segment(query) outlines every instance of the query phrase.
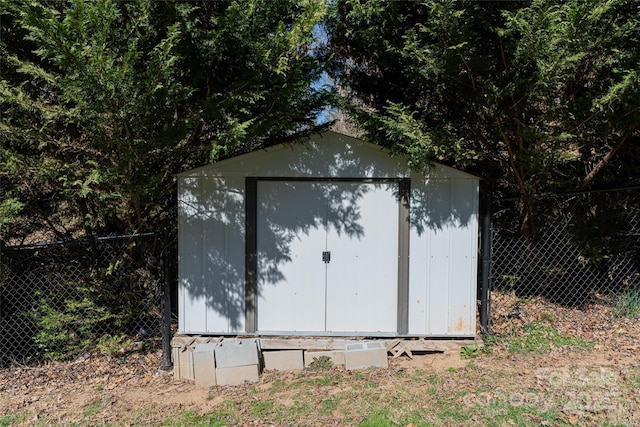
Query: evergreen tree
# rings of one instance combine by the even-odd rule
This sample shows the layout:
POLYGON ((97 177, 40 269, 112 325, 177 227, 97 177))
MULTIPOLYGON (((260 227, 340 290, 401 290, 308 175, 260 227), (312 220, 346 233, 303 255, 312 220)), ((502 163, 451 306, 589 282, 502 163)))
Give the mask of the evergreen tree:
POLYGON ((324 1, 293 1, 241 0, 226 2, 210 2, 81 0, 44 2, 0 0, 1 25, 0 58, 3 73, 0 82, 0 106, 2 113, 0 159, 1 186, 0 223, 4 239, 33 238, 40 230, 46 238, 156 230, 175 220, 174 174, 236 152, 272 143, 312 129, 314 116, 326 103, 325 94, 310 88, 323 66, 313 52, 312 30, 324 13, 324 1))
POLYGON ((640 104, 640 3, 623 0, 558 2, 547 0, 496 2, 424 0, 416 2, 339 0, 333 4, 327 23, 332 75, 340 88, 340 105, 372 139, 397 151, 408 154, 417 168, 437 160, 461 167, 493 182, 497 196, 522 197, 519 215, 520 231, 534 236, 544 219, 541 213, 549 207, 534 195, 629 183, 638 179, 640 104))

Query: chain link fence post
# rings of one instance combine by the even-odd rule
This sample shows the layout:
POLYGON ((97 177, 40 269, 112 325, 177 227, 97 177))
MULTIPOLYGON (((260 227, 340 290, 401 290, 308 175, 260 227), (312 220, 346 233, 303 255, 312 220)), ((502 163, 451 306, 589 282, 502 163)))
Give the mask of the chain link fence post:
POLYGON ((168 242, 168 234, 167 230, 163 230, 162 235, 162 245, 161 249, 162 255, 162 274, 164 290, 162 303, 163 307, 162 344, 162 362, 161 369, 167 371, 172 369, 171 350, 171 342, 172 336, 171 325, 172 315, 171 310, 172 306, 171 301, 171 288, 170 265, 169 258, 170 254, 168 242))
POLYGON ((482 230, 481 251, 482 259, 481 270, 482 274, 481 279, 481 298, 480 317, 481 331, 482 335, 486 335, 490 334, 490 304, 491 282, 491 260, 492 238, 492 212, 491 208, 492 200, 492 195, 490 189, 485 186, 484 191, 482 208, 482 230))

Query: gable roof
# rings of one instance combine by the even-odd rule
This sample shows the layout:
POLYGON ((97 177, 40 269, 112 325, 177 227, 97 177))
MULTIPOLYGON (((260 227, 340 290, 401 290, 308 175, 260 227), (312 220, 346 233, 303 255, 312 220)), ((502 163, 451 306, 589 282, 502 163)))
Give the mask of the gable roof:
MULTIPOLYGON (((220 176, 292 177, 353 178, 398 178, 409 177, 416 174, 408 165, 407 157, 402 155, 392 155, 389 150, 366 141, 331 131, 327 131, 296 142, 275 145, 180 173, 177 177, 220 176)), ((431 179, 480 179, 472 175, 441 164, 434 164, 425 171, 424 175, 431 179)))

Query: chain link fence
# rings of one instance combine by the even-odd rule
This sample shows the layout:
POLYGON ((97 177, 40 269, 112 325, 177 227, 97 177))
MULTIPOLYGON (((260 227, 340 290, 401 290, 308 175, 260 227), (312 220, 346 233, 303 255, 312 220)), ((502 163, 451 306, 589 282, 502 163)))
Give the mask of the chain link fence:
POLYGON ((0 368, 15 363, 36 363, 49 359, 67 359, 97 348, 109 352, 124 348, 135 342, 143 342, 148 345, 159 346, 162 329, 164 290, 162 255, 162 240, 153 234, 105 238, 2 248, 0 255, 0 368))
POLYGON ((542 222, 540 231, 536 236, 527 238, 517 231, 517 201, 510 200, 494 202, 493 215, 494 227, 492 247, 492 284, 495 291, 514 292, 519 297, 543 297, 551 302, 570 307, 584 308, 593 303, 617 304, 624 298, 636 298, 640 304, 640 199, 638 189, 577 194, 553 200, 542 222))

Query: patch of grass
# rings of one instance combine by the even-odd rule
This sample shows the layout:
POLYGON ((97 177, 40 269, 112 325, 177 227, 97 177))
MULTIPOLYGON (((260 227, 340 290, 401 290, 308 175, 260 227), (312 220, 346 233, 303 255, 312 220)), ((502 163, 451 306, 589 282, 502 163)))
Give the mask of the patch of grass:
POLYGON ((619 317, 625 317, 636 321, 640 315, 640 285, 636 285, 631 287, 626 291, 618 296, 614 308, 614 314, 619 317))
POLYGON ((274 402, 268 400, 266 401, 255 401, 250 403, 249 409, 249 413, 254 417, 261 419, 265 419, 273 412, 274 408, 274 402))
POLYGON ((634 376, 626 378, 626 381, 631 388, 635 388, 640 389, 640 376, 634 376))
POLYGON ((493 401, 487 405, 478 405, 471 411, 477 414, 482 414, 482 425, 491 426, 517 425, 522 426, 555 425, 563 425, 567 423, 556 409, 547 410, 536 405, 520 404, 515 405, 504 401, 493 401))
POLYGON ((8 427, 12 425, 24 422, 28 418, 28 414, 25 410, 17 413, 2 415, 0 415, 0 427, 8 427))
POLYGON ((303 418, 308 414, 313 412, 313 406, 309 403, 302 400, 297 400, 291 407, 287 408, 283 412, 281 416, 281 421, 290 421, 294 419, 303 418))
POLYGON ((279 379, 278 379, 272 382, 270 390, 273 392, 280 392, 285 391, 292 388, 300 382, 296 381, 286 381, 279 379))
POLYGON ((356 372, 353 377, 355 381, 356 380, 362 381, 366 379, 366 376, 361 372, 356 372))
POLYGON ((310 385, 317 386, 330 386, 337 385, 344 380, 333 373, 329 375, 324 375, 320 377, 315 378, 311 378, 305 381, 310 385))
POLYGON ((177 419, 166 419, 163 424, 165 426, 186 426, 184 425, 197 426, 204 425, 212 427, 221 427, 237 421, 231 413, 224 411, 216 411, 211 413, 199 415, 193 411, 186 411, 177 419))
POLYGON ((377 427, 398 426, 399 424, 395 423, 391 418, 390 410, 384 409, 375 413, 368 417, 358 425, 361 427, 377 427))
POLYGON ((442 401, 438 406, 440 407, 438 411, 438 407, 434 408, 437 415, 441 420, 445 421, 447 425, 462 425, 470 420, 471 416, 465 409, 462 405, 458 404, 447 404, 450 402, 442 401))
POLYGON ((90 417, 104 410, 105 406, 105 402, 99 399, 95 399, 86 405, 85 405, 83 413, 84 417, 90 417))
POLYGON ((520 337, 507 340, 507 348, 510 353, 523 354, 539 354, 547 352, 555 347, 570 346, 585 348, 589 348, 591 345, 578 337, 561 335, 553 328, 541 322, 532 322, 524 326, 524 335, 520 337))
POLYGON ((330 413, 338 407, 339 400, 335 399, 336 398, 333 398, 322 401, 321 407, 319 409, 319 413, 324 415, 330 413))

